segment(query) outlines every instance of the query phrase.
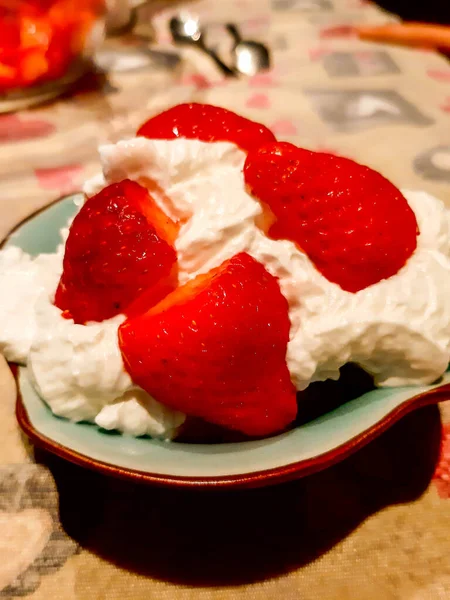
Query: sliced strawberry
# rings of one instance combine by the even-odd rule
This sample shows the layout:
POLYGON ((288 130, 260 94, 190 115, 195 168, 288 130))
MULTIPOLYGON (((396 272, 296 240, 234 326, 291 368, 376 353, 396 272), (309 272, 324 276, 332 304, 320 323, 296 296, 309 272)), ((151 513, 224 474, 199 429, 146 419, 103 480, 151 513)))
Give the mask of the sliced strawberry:
POLYGON ((158 207, 145 188, 129 179, 109 186, 88 200, 74 219, 66 244, 62 276, 55 297, 55 304, 77 323, 92 321, 101 321, 120 313, 133 312, 139 308, 133 305, 145 291, 146 306, 154 305, 177 286, 177 258, 173 243, 177 227, 158 207))
POLYGON ((298 148, 286 141, 262 147, 248 154, 244 169, 245 181, 250 192, 263 203, 266 209, 265 227, 271 238, 292 240, 308 255, 318 269, 329 281, 337 283, 344 290, 356 292, 395 274, 403 267, 416 248, 418 228, 414 213, 399 190, 376 171, 348 159, 298 148))
POLYGON ((205 275, 200 275, 172 293, 145 313, 124 322, 119 329, 119 342, 126 367, 133 380, 157 400, 172 408, 216 424, 254 436, 270 435, 286 428, 296 417, 296 395, 285 360, 290 327, 287 302, 281 293, 277 280, 258 262, 242 252, 205 275))
POLYGON ((190 103, 177 105, 154 117, 145 122, 138 130, 137 135, 153 139, 168 139, 183 138, 196 139, 207 142, 215 142, 222 141, 234 143, 242 149, 246 151, 276 140, 272 132, 265 126, 247 119, 223 108, 205 104, 190 103))

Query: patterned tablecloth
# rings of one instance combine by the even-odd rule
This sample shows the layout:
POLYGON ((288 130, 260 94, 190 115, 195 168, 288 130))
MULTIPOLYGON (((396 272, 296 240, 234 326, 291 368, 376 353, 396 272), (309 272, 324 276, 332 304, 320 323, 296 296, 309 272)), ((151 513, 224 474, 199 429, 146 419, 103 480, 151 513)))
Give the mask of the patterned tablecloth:
MULTIPOLYGON (((188 600, 225 599, 435 600, 450 598, 450 409, 445 406, 424 408, 407 417, 373 443, 339 465, 298 482, 267 489, 241 492, 197 493, 141 487, 109 479, 81 469, 32 448, 18 430, 14 417, 15 387, 4 360, 0 364, 0 598, 26 597, 31 600, 138 599, 188 600)), ((347 34, 349 23, 384 22, 393 18, 362 0, 205 0, 191 6, 210 26, 210 38, 227 50, 221 23, 237 19, 247 37, 268 41, 273 52, 274 68, 268 73, 241 80, 223 80, 208 60, 189 48, 181 53, 169 45, 166 8, 155 15, 155 3, 142 10, 136 35, 108 41, 98 58, 110 71, 109 81, 100 82, 101 90, 87 87, 74 96, 39 109, 0 117, 0 239, 24 217, 63 194, 79 188, 83 180, 98 170, 97 144, 129 135, 145 117, 165 106, 188 99, 220 104, 269 125, 278 136, 303 146, 346 155, 378 169, 399 186, 428 190, 450 203, 450 64, 434 53, 358 42, 347 34), (159 42, 150 46, 145 38, 152 32, 159 42)))

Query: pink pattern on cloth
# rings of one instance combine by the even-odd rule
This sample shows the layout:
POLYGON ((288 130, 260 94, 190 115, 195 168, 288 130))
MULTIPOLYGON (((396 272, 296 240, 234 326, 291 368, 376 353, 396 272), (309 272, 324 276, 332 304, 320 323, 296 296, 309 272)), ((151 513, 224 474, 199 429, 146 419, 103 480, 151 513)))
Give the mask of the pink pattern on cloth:
POLYGON ((186 86, 192 86, 199 90, 204 90, 219 87, 223 87, 227 85, 229 81, 227 78, 212 80, 208 79, 205 75, 198 73, 193 73, 191 74, 186 74, 181 77, 180 84, 186 86))
POLYGON ((439 496, 444 499, 450 499, 450 423, 443 425, 442 431, 441 444, 440 458, 432 480, 436 486, 439 496))
POLYGON ((260 73, 253 76, 248 79, 248 85, 251 87, 259 87, 272 86, 276 84, 274 78, 273 73, 260 73))
POLYGON ((214 86, 204 75, 200 74, 189 74, 183 76, 181 80, 181 85, 194 86, 198 89, 208 89, 214 86))
POLYGON ((44 137, 48 136, 53 133, 56 129, 54 125, 44 120, 36 119, 24 120, 16 115, 8 115, 0 115, 0 142, 9 142, 20 141, 44 137))
POLYGON ((83 172, 83 165, 75 164, 52 168, 43 168, 35 170, 35 174, 41 188, 48 190, 56 190, 61 193, 70 193, 75 191, 79 188, 83 172))
POLYGON ((320 60, 324 56, 330 52, 329 50, 324 48, 325 47, 315 47, 317 48, 312 48, 308 50, 310 61, 315 61, 320 60))
POLYGON ((271 124, 270 128, 275 135, 296 135, 298 132, 296 125, 290 120, 286 119, 281 119, 271 124))
POLYGON ((444 104, 440 106, 441 110, 445 112, 450 113, 450 97, 447 97, 444 104))
POLYGON ((428 71, 427 69, 427 75, 431 78, 438 81, 443 82, 450 82, 450 69, 448 70, 429 69, 428 71))
POLYGON ((270 16, 261 15, 261 16, 256 17, 249 19, 247 19, 244 23, 244 28, 248 30, 256 30, 260 28, 267 27, 269 26, 270 22, 270 16))
POLYGON ((261 93, 255 93, 247 99, 246 104, 247 108, 269 109, 271 105, 269 98, 267 94, 261 93))
POLYGON ((345 25, 339 25, 335 26, 329 27, 320 30, 319 34, 321 38, 343 38, 356 37, 355 30, 353 26, 345 25))

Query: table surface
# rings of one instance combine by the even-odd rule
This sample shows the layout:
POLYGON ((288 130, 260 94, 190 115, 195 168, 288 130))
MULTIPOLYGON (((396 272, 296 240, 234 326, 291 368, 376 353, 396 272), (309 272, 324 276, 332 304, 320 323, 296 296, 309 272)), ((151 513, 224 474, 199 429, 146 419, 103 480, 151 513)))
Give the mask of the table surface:
MULTIPOLYGON (((229 599, 433 600, 450 598, 450 411, 448 403, 415 411, 361 451, 333 468, 299 481, 272 488, 240 492, 198 493, 141 487, 90 473, 32 448, 19 431, 14 418, 15 386, 4 360, 0 366, 0 597, 36 600, 148 599, 177 600, 229 599)), ((79 189, 84 179, 98 171, 97 145, 132 133, 144 118, 173 103, 191 100, 223 105, 270 126, 279 137, 306 147, 345 155, 378 169, 399 186, 430 191, 450 204, 450 64, 433 52, 362 43, 347 35, 349 23, 384 22, 394 18, 362 0, 226 0, 205 0, 191 6, 211 27, 211 38, 226 46, 221 23, 237 19, 247 37, 269 42, 275 63, 271 72, 240 81, 224 81, 210 62, 191 48, 180 52, 170 46, 166 24, 170 10, 155 2, 142 10, 136 35, 109 40, 100 54, 101 63, 111 65, 110 79, 99 83, 101 90, 87 87, 73 96, 41 108, 0 117, 0 238, 30 213, 68 192, 79 189), (158 42, 148 46, 147 33, 153 32, 158 42)))

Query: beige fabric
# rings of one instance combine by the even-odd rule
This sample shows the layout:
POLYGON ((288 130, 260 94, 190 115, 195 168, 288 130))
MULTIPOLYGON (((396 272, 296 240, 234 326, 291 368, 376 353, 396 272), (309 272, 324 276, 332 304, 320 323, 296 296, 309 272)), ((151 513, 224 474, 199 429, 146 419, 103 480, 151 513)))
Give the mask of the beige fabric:
MULTIPOLYGON (((437 600, 450 598, 450 425, 444 425, 443 450, 437 471, 442 421, 450 423, 450 405, 425 408, 407 417, 366 448, 336 467, 301 481, 269 489, 217 494, 201 494, 141 487, 104 478, 32 449, 18 430, 14 415, 14 383, 4 361, 0 361, 0 584, 0 598, 28 597, 32 600, 213 600, 217 599, 350 600, 437 600)), ((245 36, 270 42, 275 63, 272 72, 246 80, 224 81, 206 58, 187 48, 178 62, 167 37, 167 11, 155 13, 162 3, 152 3, 140 12, 139 34, 155 33, 157 40, 150 53, 146 39, 127 37, 108 41, 100 59, 116 66, 102 92, 85 90, 72 97, 37 109, 0 117, 0 238, 25 217, 68 191, 79 189, 83 180, 98 171, 97 144, 131 134, 145 117, 168 105, 187 100, 206 101, 231 108, 270 125, 280 137, 308 147, 349 155, 382 171, 398 185, 431 191, 450 204, 450 65, 434 53, 361 43, 351 38, 330 36, 330 29, 357 22, 383 22, 393 18, 361 0, 201 0, 190 7, 214 28, 213 37, 225 52, 229 44, 219 24, 238 18, 245 36)))

